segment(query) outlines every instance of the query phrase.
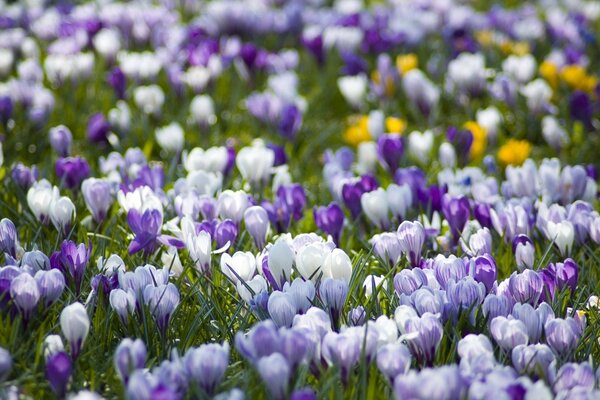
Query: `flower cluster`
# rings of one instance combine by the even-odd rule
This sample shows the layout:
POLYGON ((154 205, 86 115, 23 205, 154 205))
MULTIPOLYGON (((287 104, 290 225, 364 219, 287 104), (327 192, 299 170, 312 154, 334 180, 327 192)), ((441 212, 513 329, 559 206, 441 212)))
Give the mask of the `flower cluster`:
POLYGON ((426 0, 367 2, 352 0, 227 1, 108 2, 18 2, 0 7, 0 224, 0 398, 47 397, 78 399, 125 398, 131 400, 206 398, 314 399, 319 398, 474 399, 492 398, 589 399, 600 398, 600 214, 596 149, 600 144, 600 94, 599 69, 600 5, 586 0, 517 4, 426 0))

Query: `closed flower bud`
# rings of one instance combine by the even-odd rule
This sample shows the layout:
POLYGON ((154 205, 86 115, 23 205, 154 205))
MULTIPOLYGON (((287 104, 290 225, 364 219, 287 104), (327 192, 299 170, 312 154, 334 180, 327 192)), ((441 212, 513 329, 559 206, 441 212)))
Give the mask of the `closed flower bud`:
POLYGON ((76 359, 89 333, 90 323, 89 317, 85 308, 81 303, 77 302, 63 308, 60 317, 60 323, 63 334, 70 344, 72 357, 76 359))
POLYGON ((111 190, 111 184, 106 180, 92 178, 88 178, 82 182, 82 192, 86 206, 91 213, 93 218, 97 223, 101 223, 105 219, 114 199, 111 190))
POLYGON ((13 279, 10 285, 10 294, 13 301, 19 310, 23 315, 24 319, 28 320, 40 300, 41 294, 37 283, 33 277, 27 273, 21 273, 13 279))
POLYGON ((64 290, 66 283, 63 274, 57 269, 52 269, 47 271, 41 270, 36 273, 34 278, 38 286, 46 308, 56 301, 60 297, 64 290))
POLYGON ((259 359, 256 366, 261 377, 267 388, 274 399, 279 400, 284 399, 287 393, 291 371, 286 359, 279 353, 274 353, 266 357, 259 359))
POLYGON ((266 210, 259 206, 251 206, 244 211, 244 222, 247 230, 252 237, 257 248, 262 249, 265 244, 266 238, 270 225, 269 219, 266 210))
POLYGON ((0 383, 4 382, 4 381, 8 376, 12 368, 12 358, 9 352, 5 349, 4 348, 0 347, 0 383))
POLYGON ((0 251, 7 253, 12 257, 16 257, 16 250, 18 243, 16 227, 10 219, 4 218, 0 222, 0 251))
POLYGON ((146 362, 146 347, 144 343, 141 339, 137 339, 133 340, 125 337, 120 343, 115 351, 114 360, 115 368, 124 384, 126 384, 131 373, 138 369, 143 369, 146 362))
POLYGON ((72 361, 68 354, 61 351, 50 356, 46 361, 46 376, 51 387, 56 396, 60 398, 63 398, 66 392, 68 383, 72 374, 72 361))
POLYGON ((192 382, 196 384, 209 395, 212 395, 223 378, 229 362, 229 344, 225 341, 222 345, 214 343, 201 345, 199 348, 192 348, 187 351, 183 359, 186 371, 192 382))
POLYGON ((342 249, 335 249, 330 253, 328 254, 323 263, 323 279, 328 278, 343 280, 349 284, 352 273, 352 263, 348 255, 342 249))
POLYGON ((53 201, 50 207, 50 218, 52 222, 55 227, 61 234, 66 236, 69 232, 71 228, 76 213, 75 206, 69 197, 64 196, 53 201))
POLYGON ((163 150, 174 153, 180 152, 182 150, 184 143, 184 132, 182 127, 177 123, 172 123, 166 126, 156 129, 155 134, 156 140, 159 145, 163 150))
POLYGON ((52 147, 59 157, 68 157, 71 152, 71 148, 73 139, 71 131, 64 125, 60 125, 49 130, 49 140, 52 147))
POLYGON ((44 355, 47 360, 51 356, 55 354, 60 352, 64 352, 64 346, 61 337, 58 335, 48 335, 45 339, 43 344, 44 350, 44 355))

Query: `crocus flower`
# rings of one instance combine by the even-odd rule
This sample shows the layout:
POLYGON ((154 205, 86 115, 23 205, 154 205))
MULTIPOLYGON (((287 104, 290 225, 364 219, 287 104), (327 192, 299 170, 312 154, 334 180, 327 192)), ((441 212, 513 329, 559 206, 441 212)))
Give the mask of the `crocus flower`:
POLYGON ((329 310, 334 325, 338 325, 336 323, 339 319, 341 312, 347 297, 349 288, 347 281, 328 278, 322 281, 319 288, 319 296, 322 301, 325 308, 329 310))
POLYGON ((85 308, 81 303, 77 302, 63 308, 60 317, 60 323, 63 334, 67 339, 70 345, 72 358, 75 359, 77 358, 88 334, 89 333, 90 323, 89 317, 85 308))
POLYGON ((33 277, 27 273, 21 273, 13 279, 10 285, 10 295, 20 312, 23 314, 23 318, 28 321, 34 309, 36 308, 41 296, 40 290, 37 283, 33 277))
POLYGON ((257 248, 262 249, 265 244, 267 234, 269 230, 269 219, 266 211, 261 206, 251 206, 244 211, 244 222, 247 230, 252 237, 257 248))
POLYGON ((171 283, 158 285, 157 286, 149 285, 144 289, 143 294, 144 301, 154 318, 162 335, 165 335, 172 315, 179 304, 180 298, 179 292, 176 287, 171 283))
POLYGON ((550 348, 544 344, 532 344, 530 345, 517 345, 513 350, 511 356, 514 368, 520 373, 525 373, 540 377, 549 377, 550 369, 553 362, 555 362, 556 357, 550 348))
POLYGON ((570 356, 578 344, 582 331, 580 326, 575 319, 569 317, 565 319, 557 318, 549 320, 545 325, 544 329, 547 343, 559 356, 570 356))
POLYGON ((382 229, 386 229, 389 225, 390 221, 388 213, 389 209, 388 201, 386 192, 383 188, 379 188, 369 192, 362 193, 360 200, 361 207, 364 213, 371 222, 382 229))
POLYGON ((11 170, 11 178, 20 188, 24 190, 28 190, 37 180, 39 176, 39 170, 35 165, 31 167, 26 167, 22 162, 18 162, 14 164, 11 170))
POLYGON ((491 333, 494 339, 503 350, 509 351, 518 345, 527 345, 529 340, 526 327, 524 323, 517 319, 509 319, 502 316, 498 316, 491 321, 490 328, 491 333))
POLYGON ((416 267, 420 266, 422 249, 425 241, 425 230, 420 222, 416 221, 415 222, 405 221, 398 227, 397 233, 400 246, 402 250, 406 255, 412 267, 416 267))
POLYGON ((154 209, 148 209, 141 213, 137 209, 133 208, 128 211, 127 221, 135 236, 128 249, 129 254, 133 254, 143 250, 146 255, 153 253, 160 244, 181 248, 185 245, 180 240, 170 236, 161 234, 163 216, 161 211, 154 209))
POLYGON ((64 352, 59 352, 49 357, 46 361, 46 377, 52 389, 58 398, 63 398, 66 392, 67 386, 72 374, 72 361, 68 354, 64 352))
POLYGON ((129 338, 125 338, 118 345, 114 355, 114 363, 116 371, 124 384, 127 384, 130 374, 135 370, 144 368, 146 361, 146 347, 144 343, 141 339, 137 339, 133 340, 129 338))
POLYGON ((470 210, 468 199, 465 197, 453 197, 446 195, 443 200, 442 209, 445 217, 452 231, 454 238, 458 240, 461 234, 463 229, 469 218, 470 210))
POLYGON ((13 223, 10 219, 4 218, 0 222, 0 251, 7 253, 12 257, 16 257, 16 249, 18 242, 18 237, 15 225, 13 223))
POLYGON ((291 327, 298 308, 295 303, 293 295, 289 293, 277 291, 274 291, 269 297, 267 308, 270 316, 273 321, 279 327, 291 327))
POLYGON ((191 381, 201 387, 207 394, 212 395, 223 378, 229 362, 229 344, 225 341, 222 345, 214 343, 209 344, 205 344, 197 348, 189 349, 186 353, 183 360, 186 370, 191 381))
POLYGON ((1 347, 0 348, 0 382, 2 382, 6 379, 10 372, 12 368, 12 358, 9 352, 5 349, 1 347))
POLYGON ((82 181, 90 176, 90 167, 86 160, 80 157, 67 157, 58 159, 55 164, 55 171, 57 176, 66 187, 72 190, 78 190, 82 181))
POLYGON ((386 263, 388 267, 394 267, 399 260, 402 254, 402 249, 398 238, 398 234, 385 232, 383 233, 374 235, 368 242, 373 245, 373 252, 386 263))
POLYGON ((61 244, 60 252, 54 254, 52 258, 59 265, 53 264, 53 268, 57 267, 61 269, 64 274, 68 273, 73 281, 77 293, 81 291, 81 286, 91 253, 92 248, 90 242, 87 247, 83 243, 76 245, 73 241, 67 240, 61 244))
POLYGON ((378 154, 384 165, 390 172, 396 171, 398 167, 400 159, 403 155, 404 149, 403 141, 401 136, 397 134, 384 134, 379 137, 377 141, 378 148, 378 154))
POLYGON ((535 253, 535 248, 532 241, 525 235, 521 234, 514 237, 512 244, 513 251, 517 265, 518 271, 522 271, 526 268, 533 268, 535 253))
POLYGON ((93 219, 98 223, 103 222, 114 200, 112 193, 111 186, 109 182, 105 180, 93 178, 88 178, 82 182, 82 192, 87 208, 92 214, 93 219))
POLYGON ((108 142, 108 136, 110 129, 110 124, 102 113, 96 113, 89 118, 87 126, 87 139, 92 143, 98 143, 100 144, 108 142))
POLYGON ((405 322, 402 330, 406 333, 406 339, 413 355, 419 363, 428 364, 432 363, 438 346, 441 341, 443 333, 443 327, 437 316, 427 312, 420 317, 414 317, 410 318, 405 322))
POLYGON ((527 269, 520 273, 514 273, 510 276, 508 285, 510 293, 516 302, 529 303, 535 306, 538 302, 542 293, 544 282, 538 272, 527 269))
POLYGON ((279 353, 274 353, 266 357, 259 359, 256 366, 260 375, 267 387, 272 397, 276 400, 281 400, 285 398, 288 388, 291 370, 284 356, 279 353))
POLYGON ((379 369, 386 377, 392 381, 399 375, 404 374, 409 370, 412 359, 409 349, 405 345, 398 343, 392 343, 382 346, 377 353, 377 365, 379 369))
POLYGON ((71 131, 64 125, 60 125, 49 130, 49 140, 52 147, 59 156, 60 157, 68 157, 71 152, 71 148, 73 139, 71 131))
POLYGON ((58 269, 52 269, 47 271, 43 270, 37 271, 34 277, 40 292, 41 298, 43 298, 45 306, 48 307, 58 299, 63 292, 66 285, 64 276, 58 269))
POLYGON ((336 244, 339 244, 344 223, 344 214, 340 206, 335 201, 324 207, 314 207, 313 212, 315 223, 319 229, 332 236, 333 240, 336 244))

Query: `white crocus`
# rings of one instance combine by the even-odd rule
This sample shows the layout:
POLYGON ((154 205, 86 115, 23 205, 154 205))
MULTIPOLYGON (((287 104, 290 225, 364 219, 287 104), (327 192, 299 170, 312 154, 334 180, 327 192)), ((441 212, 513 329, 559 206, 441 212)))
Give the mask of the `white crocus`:
POLYGON ((409 153, 413 155, 419 161, 424 164, 428 163, 434 139, 432 131, 428 130, 422 133, 417 131, 411 132, 408 137, 408 147, 409 153))
POLYGON ((555 223, 549 220, 546 225, 547 236, 549 240, 553 240, 555 245, 557 246, 562 257, 570 253, 574 241, 575 231, 572 222, 565 220, 558 223, 555 223))
POLYGON ((224 190, 219 196, 217 203, 217 211, 220 217, 224 219, 230 219, 236 223, 238 223, 242 220, 245 211, 249 205, 247 192, 241 191, 224 190))
POLYGON ((412 204, 412 191, 409 185, 405 184, 401 185, 393 184, 389 184, 386 190, 387 200, 389 209, 394 216, 402 219, 406 216, 408 211, 412 204))
POLYGON ((179 152, 183 148, 184 142, 184 132, 182 126, 176 122, 170 124, 161 128, 156 129, 155 134, 156 140, 160 147, 165 150, 169 152, 179 152))
POLYGON ((385 228, 389 223, 389 215, 388 217, 389 206, 386 191, 382 188, 375 189, 377 190, 361 194, 361 204, 363 212, 371 222, 381 228, 385 228))
POLYGON ((50 216, 52 205, 60 196, 58 188, 52 185, 45 179, 33 184, 31 188, 28 190, 27 197, 28 206, 39 221, 46 224, 50 221, 50 216))
POLYGON ((344 98, 351 106, 355 108, 359 108, 363 103, 366 92, 367 86, 367 78, 362 74, 354 76, 345 76, 338 78, 337 85, 344 98))
POLYGON ((202 170, 208 172, 217 172, 224 173, 228 162, 228 152, 226 147, 221 146, 219 147, 212 147, 205 150, 198 147, 192 149, 189 153, 184 152, 182 158, 185 169, 189 172, 202 170))
POLYGON ((321 279, 330 278, 339 280, 343 280, 349 284, 352 273, 352 263, 347 253, 340 249, 335 249, 330 253, 328 254, 323 263, 323 278, 321 279))
POLYGON ((71 354, 74 359, 77 356, 86 339, 89 332, 90 324, 90 320, 86 310, 82 303, 76 302, 64 308, 60 316, 60 323, 63 334, 68 341, 71 347, 71 354))
POLYGON ((227 253, 222 254, 220 262, 221 271, 236 285, 240 279, 244 281, 250 281, 256 272, 256 258, 252 253, 239 251, 232 256, 227 253))
POLYGON ((66 234, 75 218, 76 213, 75 206, 71 200, 67 197, 63 196, 53 201, 50 207, 50 218, 57 231, 66 234))
POLYGON ((315 283, 319 277, 323 272, 323 265, 328 254, 332 251, 325 243, 314 242, 301 248, 298 252, 296 258, 296 269, 304 279, 310 279, 315 283))
POLYGON ((251 186, 257 187, 266 182, 271 172, 275 159, 274 151, 265 146, 265 145, 261 140, 255 140, 252 145, 242 148, 239 152, 236 158, 236 165, 244 179, 246 179, 251 186))

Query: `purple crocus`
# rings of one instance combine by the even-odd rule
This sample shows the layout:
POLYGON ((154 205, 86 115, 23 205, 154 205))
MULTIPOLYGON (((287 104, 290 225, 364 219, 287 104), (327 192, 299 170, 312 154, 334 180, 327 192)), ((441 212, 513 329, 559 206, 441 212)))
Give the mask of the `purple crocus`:
POLYGON ((83 181, 81 187, 84 200, 88 209, 92 214, 93 219, 98 223, 103 222, 113 201, 113 197, 111 191, 111 184, 106 180, 91 178, 83 181))
POLYGON ((302 113, 298 107, 294 104, 288 104, 283 107, 280 114, 278 128, 280 134, 284 137, 289 140, 293 140, 300 129, 302 124, 302 113))
POLYGON ((398 167, 400 159, 403 155, 404 149, 403 141, 401 136, 397 134, 385 134, 378 137, 377 146, 378 154, 381 160, 383 160, 384 165, 390 172, 394 172, 398 167))
POLYGON ((15 259, 16 255, 16 247, 18 242, 18 238, 16 228, 13 222, 10 219, 4 218, 0 222, 0 251, 8 254, 15 259))
POLYGON ((146 361, 147 352, 144 342, 140 339, 133 340, 129 338, 125 338, 118 345, 114 355, 114 362, 115 368, 122 382, 126 385, 131 374, 135 370, 144 368, 146 361))
POLYGON ((445 195, 442 201, 442 210, 447 221, 451 229, 453 236, 457 241, 460 236, 465 225, 469 219, 470 211, 469 202, 467 198, 463 196, 457 197, 453 197, 449 195, 445 195))
POLYGON ((116 95, 120 99, 124 99, 125 95, 126 85, 126 77, 122 70, 118 67, 114 67, 109 73, 107 77, 107 80, 109 84, 113 89, 116 95))
POLYGON ((549 320, 545 325, 544 329, 547 343, 558 355, 563 356, 572 355, 574 350, 577 346, 582 333, 582 329, 579 323, 574 319, 569 317, 565 319, 557 318, 549 320))
POLYGON ((569 101, 570 111, 571 117, 575 120, 580 121, 584 125, 586 129, 592 129, 592 119, 594 112, 594 106, 590 98, 585 92, 581 91, 575 91, 570 97, 569 101))
POLYGON ((417 221, 413 222, 405 221, 398 227, 397 233, 400 246, 402 250, 406 255, 410 263, 413 268, 420 266, 422 249, 425 242, 426 235, 425 234, 425 230, 421 223, 417 221))
POLYGON ((503 316, 498 316, 491 321, 490 327, 490 331, 494 339, 503 350, 509 351, 518 345, 527 345, 529 340, 527 328, 523 322, 517 319, 511 319, 512 317, 507 318, 503 316))
POLYGON ((199 386, 207 395, 212 395, 224 376, 226 370, 229 363, 229 344, 226 342, 222 344, 211 343, 202 345, 198 348, 189 349, 184 356, 183 361, 186 371, 191 382, 199 386))
POLYGON ((75 242, 66 239, 61 246, 60 252, 57 252, 52 255, 51 260, 52 268, 58 268, 62 270, 63 274, 69 274, 75 287, 76 294, 80 293, 82 281, 90 258, 92 247, 90 242, 87 247, 82 243, 76 246, 75 242))
POLYGON ((427 284, 427 277, 421 268, 414 268, 412 269, 405 269, 401 270, 398 274, 396 274, 393 281, 396 292, 398 296, 405 295, 410 295, 417 290, 427 284))
POLYGON ((28 167, 20 162, 14 164, 11 170, 11 178, 19 187, 25 191, 27 191, 39 177, 39 171, 37 166, 28 167))
POLYGON ((68 383, 72 373, 72 361, 68 354, 61 351, 50 356, 46 361, 46 377, 53 391, 58 398, 63 398, 65 395, 68 383))
POLYGON ((11 97, 7 96, 0 96, 0 123, 4 125, 9 121, 12 115, 13 111, 13 103, 11 97))
POLYGON ((171 283, 156 286, 150 285, 146 286, 143 292, 144 301, 154 318, 158 326, 161 335, 165 335, 171 318, 180 301, 180 294, 176 287, 171 283))
POLYGON ((513 273, 510 277, 508 287, 511 294, 516 302, 524 303, 528 303, 534 306, 538 304, 544 285, 544 281, 538 272, 527 269, 520 273, 513 273))
POLYGON ((277 190, 277 199, 285 206, 296 221, 302 218, 304 214, 304 209, 306 206, 307 201, 305 192, 303 186, 299 184, 293 184, 289 185, 281 185, 277 190))
POLYGON ((404 330, 408 336, 408 345, 413 355, 421 364, 429 365, 433 362, 436 351, 441 341, 443 334, 443 327, 437 316, 427 312, 420 317, 413 317, 407 320, 404 325, 404 330))
POLYGON ((549 264, 548 268, 554 272, 556 284, 558 290, 562 290, 566 287, 570 287, 571 294, 574 294, 576 289, 578 278, 578 265, 572 258, 568 258, 562 263, 549 264))
POLYGON ((23 316, 24 320, 28 321, 33 311, 37 306, 41 296, 41 294, 37 283, 33 277, 27 273, 22 273, 12 279, 10 286, 10 295, 14 304, 15 304, 23 316))
POLYGON ((107 142, 108 135, 111 128, 109 123, 105 117, 102 113, 97 113, 92 115, 88 121, 87 128, 87 139, 92 143, 98 143, 102 144, 107 142))
POLYGON ((42 270, 37 271, 34 277, 40 292, 41 297, 44 299, 44 305, 47 307, 56 301, 62 294, 66 285, 64 276, 58 269, 52 269, 48 271, 42 270))
POLYGON ((497 270, 496 263, 493 257, 488 254, 476 257, 471 260, 472 275, 475 280, 484 284, 487 292, 489 293, 493 287, 496 282, 497 274, 497 270))
POLYGON ((319 289, 319 296, 324 306, 330 313, 334 326, 337 326, 342 309, 348 295, 349 288, 348 284, 345 280, 341 280, 328 278, 321 282, 319 289))
POLYGON ((512 243, 512 247, 515 258, 519 271, 522 271, 526 268, 533 268, 535 253, 535 248, 532 241, 528 236, 523 234, 519 234, 514 237, 512 243))
POLYGON ((161 243, 169 246, 173 246, 179 248, 183 248, 184 244, 180 240, 170 236, 161 234, 163 216, 161 211, 154 209, 148 209, 141 213, 136 208, 131 208, 128 213, 127 218, 128 223, 135 236, 128 249, 129 254, 134 254, 143 250, 146 255, 153 253, 161 243))
POLYGON ((74 190, 78 190, 82 181, 90 176, 90 167, 87 161, 80 157, 67 157, 58 159, 55 164, 55 171, 57 176, 68 189, 74 190))
POLYGON ((217 223, 214 229, 214 237, 218 248, 224 247, 228 242, 233 245, 238 235, 238 228, 236 224, 230 219, 226 219, 217 223))
POLYGON ((286 398, 289 382, 291 375, 291 369, 287 361, 283 355, 279 353, 274 353, 266 357, 259 359, 256 366, 263 381, 266 385, 273 399, 278 400, 282 400, 286 398))
POLYGON ((68 157, 71 152, 71 148, 73 139, 71 131, 64 125, 60 125, 49 130, 49 140, 52 147, 59 157, 68 157))
POLYGON ((316 226, 324 232, 332 236, 334 243, 339 244, 344 223, 344 214, 342 209, 335 201, 326 206, 313 208, 313 214, 316 226))

